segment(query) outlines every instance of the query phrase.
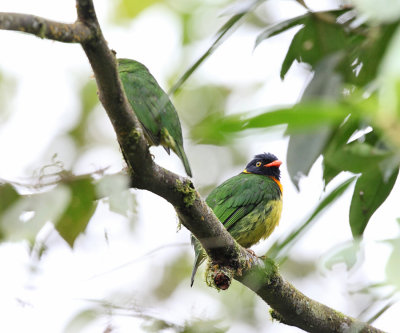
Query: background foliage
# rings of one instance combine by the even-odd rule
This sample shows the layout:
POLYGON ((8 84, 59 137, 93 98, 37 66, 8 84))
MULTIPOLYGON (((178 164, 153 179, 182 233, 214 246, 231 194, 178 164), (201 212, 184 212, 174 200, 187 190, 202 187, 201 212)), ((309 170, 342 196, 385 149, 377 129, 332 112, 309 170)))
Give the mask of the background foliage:
MULTIPOLYGON (((358 0, 355 7, 342 7, 336 1, 307 2, 312 12, 296 1, 249 1, 245 5, 222 1, 120 1, 99 3, 100 18, 107 39, 120 57, 134 58, 144 62, 172 95, 184 127, 188 154, 194 171, 194 182, 204 195, 224 179, 238 172, 252 155, 264 151, 274 152, 284 160, 285 212, 279 229, 269 240, 255 248, 258 254, 266 253, 277 260, 285 277, 307 294, 344 312, 388 330, 395 328, 400 264, 398 212, 395 205, 399 198, 397 179, 400 157, 399 66, 400 14, 396 6, 368 5, 358 0)), ((299 331, 272 323, 258 299, 235 282, 227 293, 216 294, 198 280, 193 289, 188 288, 192 255, 186 230, 176 233, 176 219, 172 207, 153 195, 128 189, 125 177, 118 173, 124 166, 114 136, 96 95, 96 88, 82 54, 77 54, 80 63, 72 71, 57 61, 30 72, 35 62, 20 55, 13 63, 9 49, 0 65, 0 123, 3 161, 0 189, 0 257, 8 269, 2 288, 5 292, 4 306, 22 316, 37 318, 49 313, 53 303, 64 309, 60 318, 46 319, 47 326, 57 331, 126 330, 139 326, 142 331, 200 332, 219 331, 259 331, 272 324, 275 332, 299 331), (38 105, 27 92, 37 80, 56 86, 58 100, 51 100, 42 86, 38 105), (57 120, 42 110, 61 108, 68 105, 57 120), (36 156, 28 154, 31 137, 36 148, 36 156), (18 108, 18 103, 35 116, 32 120, 18 108), (39 128, 46 138, 33 140, 39 128), (18 76, 17 60, 26 79, 18 76), (16 139, 8 132, 15 128, 19 129, 16 139), (62 103, 70 96, 73 102, 62 103), (59 74, 60 66, 67 74, 59 74)), ((156 161, 169 168, 180 171, 178 161, 161 150, 152 148, 156 161)), ((58 59, 68 63, 62 52, 74 46, 50 44, 49 49, 59 48, 58 59)), ((28 35, 7 46, 10 50, 17 44, 28 45, 28 35)), ((38 41, 40 58, 49 57, 40 47, 47 41, 38 41)), ((30 319, 18 325, 30 325, 30 319)))

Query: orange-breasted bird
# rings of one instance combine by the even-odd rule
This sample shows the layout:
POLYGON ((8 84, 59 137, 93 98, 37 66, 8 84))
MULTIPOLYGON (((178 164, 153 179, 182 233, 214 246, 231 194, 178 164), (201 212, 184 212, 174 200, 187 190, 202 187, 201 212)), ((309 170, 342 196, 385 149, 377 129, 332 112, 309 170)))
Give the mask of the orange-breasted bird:
MULTIPOLYGON (((268 237, 279 223, 282 209, 282 186, 280 182, 280 170, 279 168, 282 163, 276 156, 270 153, 264 153, 255 156, 253 160, 247 164, 246 168, 239 174, 227 180, 213 190, 206 199, 206 202, 214 212, 216 216, 229 232, 236 241, 243 247, 247 248, 268 237)), ((191 279, 191 285, 193 285, 196 272, 198 268, 207 256, 205 251, 198 240, 192 234, 191 239, 195 252, 195 259, 191 279)))

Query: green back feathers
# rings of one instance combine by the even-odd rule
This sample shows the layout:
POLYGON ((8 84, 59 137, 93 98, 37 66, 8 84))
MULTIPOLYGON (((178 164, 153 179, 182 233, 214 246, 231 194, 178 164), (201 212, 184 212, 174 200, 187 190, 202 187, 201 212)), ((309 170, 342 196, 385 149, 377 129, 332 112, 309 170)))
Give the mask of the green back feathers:
POLYGON ((277 183, 269 177, 253 174, 246 174, 242 173, 227 180, 212 191, 206 199, 207 204, 212 208, 215 214, 228 230, 235 229, 235 223, 248 214, 261 204, 265 206, 265 203, 272 201, 280 200, 281 192, 277 183))
MULTIPOLYGON (((225 227, 240 245, 245 247, 249 247, 257 243, 261 238, 265 238, 269 236, 279 222, 282 206, 282 196, 281 189, 277 182, 269 176, 257 174, 241 173, 227 180, 212 191, 206 199, 207 204, 212 208, 216 216, 225 227)), ((207 256, 199 241, 192 235, 192 242, 195 252, 195 261, 191 278, 191 285, 193 285, 195 275, 198 268, 207 256)))
POLYGON ((118 70, 127 98, 133 109, 145 132, 147 139, 151 145, 163 145, 166 149, 168 153, 170 148, 179 156, 184 165, 186 173, 190 176, 192 175, 188 160, 183 148, 183 140, 180 122, 176 110, 168 96, 158 84, 155 79, 144 65, 134 60, 126 59, 118 59, 118 70))

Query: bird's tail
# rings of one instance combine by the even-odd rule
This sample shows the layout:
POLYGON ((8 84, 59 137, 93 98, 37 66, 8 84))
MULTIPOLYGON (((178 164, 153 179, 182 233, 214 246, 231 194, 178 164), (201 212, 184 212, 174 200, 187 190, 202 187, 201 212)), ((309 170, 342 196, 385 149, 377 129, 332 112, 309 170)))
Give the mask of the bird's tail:
POLYGON ((193 285, 196 273, 198 268, 202 263, 205 259, 206 255, 204 250, 201 245, 199 241, 192 235, 191 238, 191 242, 194 248, 195 252, 195 258, 192 272, 191 277, 191 288, 193 285))
POLYGON ((183 145, 176 144, 174 150, 178 156, 181 160, 184 166, 186 172, 189 177, 192 177, 192 172, 190 167, 189 162, 185 153, 183 149, 183 145))
POLYGON ((186 172, 189 177, 192 177, 192 174, 189 162, 183 148, 183 143, 179 144, 170 134, 168 130, 164 127, 161 130, 161 143, 169 154, 169 147, 176 153, 181 160, 184 166, 186 172))

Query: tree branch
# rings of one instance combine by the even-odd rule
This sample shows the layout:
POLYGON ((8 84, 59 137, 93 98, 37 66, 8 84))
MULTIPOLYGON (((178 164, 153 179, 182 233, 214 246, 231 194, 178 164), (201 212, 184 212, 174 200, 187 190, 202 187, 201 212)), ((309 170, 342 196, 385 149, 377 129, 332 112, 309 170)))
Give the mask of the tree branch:
POLYGON ((76 22, 72 24, 69 24, 52 21, 44 18, 32 15, 15 13, 0 13, 0 29, 5 30, 12 30, 32 34, 38 37, 68 43, 81 43, 87 41, 92 37, 92 33, 89 28, 80 22, 76 22))
POLYGON ((267 269, 271 265, 267 259, 264 263, 255 265, 241 276, 236 276, 235 278, 252 290, 271 306, 271 317, 285 324, 298 327, 308 332, 323 333, 339 332, 344 333, 356 332, 361 333, 378 333, 382 331, 368 324, 343 314, 304 295, 282 277, 276 269, 267 269))
POLYGON ((92 0, 76 0, 78 19, 74 24, 59 23, 29 15, 6 13, 0 13, 0 29, 22 31, 41 37, 66 42, 80 42, 94 71, 99 93, 99 98, 110 119, 115 131, 125 159, 129 167, 132 187, 148 190, 164 198, 174 206, 183 225, 199 239, 214 263, 236 269, 235 278, 252 290, 273 308, 272 316, 283 323, 296 326, 310 332, 348 332, 357 327, 361 328, 361 332, 381 332, 373 327, 338 312, 305 296, 280 276, 274 264, 267 260, 263 261, 255 257, 247 261, 249 254, 237 244, 194 188, 192 182, 188 179, 177 175, 155 164, 150 154, 139 123, 126 98, 118 75, 115 55, 108 47, 98 23, 92 0))

